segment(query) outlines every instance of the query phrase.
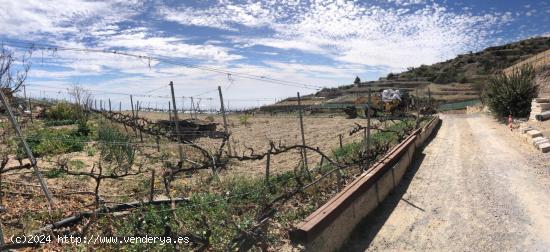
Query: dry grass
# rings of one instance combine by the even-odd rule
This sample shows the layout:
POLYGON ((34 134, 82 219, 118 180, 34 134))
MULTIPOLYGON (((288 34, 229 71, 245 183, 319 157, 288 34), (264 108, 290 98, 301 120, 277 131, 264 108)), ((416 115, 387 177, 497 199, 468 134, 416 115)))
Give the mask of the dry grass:
MULTIPOLYGON (((273 116, 263 115, 249 116, 246 126, 240 122, 240 115, 228 115, 229 130, 231 134, 230 144, 232 153, 240 155, 244 153, 250 154, 249 148, 254 149, 258 154, 267 151, 270 140, 277 144, 290 145, 301 144, 300 126, 298 117, 294 114, 290 115, 273 116)), ((366 125, 367 121, 363 119, 347 119, 342 116, 306 116, 304 118, 304 127, 306 144, 313 147, 318 147, 322 152, 329 153, 339 146, 339 134, 343 134, 343 144, 358 141, 364 136, 361 132, 349 137, 349 130, 354 127, 355 123, 366 125)), ((300 153, 287 153, 272 158, 271 168, 273 172, 292 170, 298 165, 301 157, 300 153)), ((228 173, 244 173, 252 175, 260 175, 264 173, 265 160, 259 161, 238 162, 232 165, 228 173)), ((204 138, 196 140, 197 144, 212 149, 219 146, 219 140, 204 138)), ((163 119, 168 119, 167 113, 151 112, 140 112, 141 115, 154 120, 163 119)), ((320 161, 320 157, 308 152, 308 162, 310 166, 320 161)), ((221 116, 214 116, 214 122, 218 123, 218 130, 223 130, 223 120, 221 116)), ((176 148, 174 144, 169 149, 175 154, 176 148)), ((206 119, 207 115, 200 115, 199 119, 206 119)), ((189 118, 188 114, 179 118, 189 118)))

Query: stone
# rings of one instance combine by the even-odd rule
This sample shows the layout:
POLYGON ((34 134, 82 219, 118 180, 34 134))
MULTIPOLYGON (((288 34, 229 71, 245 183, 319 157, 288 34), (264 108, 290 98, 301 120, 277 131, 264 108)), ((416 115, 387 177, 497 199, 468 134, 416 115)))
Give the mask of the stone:
POLYGON ((536 130, 529 130, 531 131, 527 131, 526 134, 527 136, 531 138, 540 137, 542 136, 542 133, 540 131, 536 130))
POLYGON ((549 140, 543 137, 537 137, 532 139, 532 143, 533 145, 538 147, 541 144, 545 143, 549 143, 549 140))
POLYGON ((528 131, 534 130, 535 129, 530 126, 527 126, 523 128, 520 128, 520 132, 523 134, 524 134, 528 131))
POLYGON ((545 111, 548 110, 550 110, 550 103, 539 103, 538 106, 539 108, 545 111))
POLYGON ((545 143, 538 146, 538 147, 541 152, 545 153, 550 152, 550 143, 545 143))
POLYGON ((543 103, 550 102, 550 98, 535 98, 534 101, 539 103, 543 103))

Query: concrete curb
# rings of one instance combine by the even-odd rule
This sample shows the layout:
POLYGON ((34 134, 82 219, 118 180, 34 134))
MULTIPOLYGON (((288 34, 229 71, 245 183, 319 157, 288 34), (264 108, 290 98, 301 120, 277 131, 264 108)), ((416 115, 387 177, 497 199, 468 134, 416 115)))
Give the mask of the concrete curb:
POLYGON ((358 177, 322 206, 299 223, 294 230, 290 231, 289 235, 292 242, 304 245, 306 251, 336 251, 342 246, 358 223, 377 207, 380 202, 398 185, 406 171, 413 161, 415 152, 421 147, 441 122, 440 118, 436 116, 424 127, 415 131, 401 143, 394 147, 371 168, 358 177))

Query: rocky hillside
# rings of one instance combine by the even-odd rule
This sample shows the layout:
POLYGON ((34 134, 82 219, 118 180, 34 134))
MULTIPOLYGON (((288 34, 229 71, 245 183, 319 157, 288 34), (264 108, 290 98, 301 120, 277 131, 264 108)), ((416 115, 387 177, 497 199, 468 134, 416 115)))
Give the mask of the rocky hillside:
POLYGON ((369 87, 375 91, 390 88, 411 92, 419 91, 419 96, 425 96, 429 94, 434 98, 443 102, 461 101, 479 98, 479 85, 483 83, 493 74, 546 50, 550 49, 550 37, 539 37, 524 40, 500 46, 490 47, 478 52, 459 55, 453 59, 431 65, 423 65, 409 69, 401 73, 391 73, 377 81, 363 82, 358 84, 344 85, 337 88, 326 88, 314 94, 304 97, 306 99, 315 97, 315 103, 341 103, 353 101, 358 96, 365 95, 369 87))
MULTIPOLYGON (((459 55, 453 59, 431 65, 422 65, 418 67, 413 67, 402 73, 391 73, 377 81, 361 82, 355 84, 345 85, 335 88, 325 88, 315 93, 302 97, 302 103, 308 105, 329 105, 329 107, 352 103, 359 97, 367 95, 369 89, 377 93, 385 89, 398 89, 413 96, 425 97, 430 96, 441 103, 458 102, 466 101, 480 98, 480 89, 490 76, 535 55, 550 49, 550 37, 537 37, 500 46, 490 47, 478 52, 459 55)), ((294 96, 274 104, 265 106, 264 109, 282 109, 297 106, 297 100, 294 96)), ((548 72, 547 68, 537 75, 537 83, 547 83, 548 77, 548 72)), ((548 85, 541 85, 541 91, 545 94, 550 92, 548 85)))
POLYGON ((524 40, 500 46, 491 47, 479 52, 459 55, 453 59, 438 63, 429 66, 425 65, 409 69, 403 73, 395 74, 388 74, 387 80, 418 80, 429 81, 438 84, 444 84, 456 82, 463 83, 473 83, 484 80, 489 76, 493 74, 539 53, 550 49, 550 37, 538 37, 524 40))

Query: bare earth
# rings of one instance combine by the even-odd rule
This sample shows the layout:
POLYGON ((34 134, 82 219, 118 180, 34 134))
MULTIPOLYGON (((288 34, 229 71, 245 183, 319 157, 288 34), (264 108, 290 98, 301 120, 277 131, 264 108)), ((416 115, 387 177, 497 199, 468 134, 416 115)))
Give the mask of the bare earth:
POLYGON ((354 232, 344 251, 396 251, 411 250, 462 251, 550 251, 550 153, 541 155, 501 125, 482 115, 449 115, 442 115, 443 123, 437 135, 421 154, 415 167, 407 172, 401 184, 354 232))

